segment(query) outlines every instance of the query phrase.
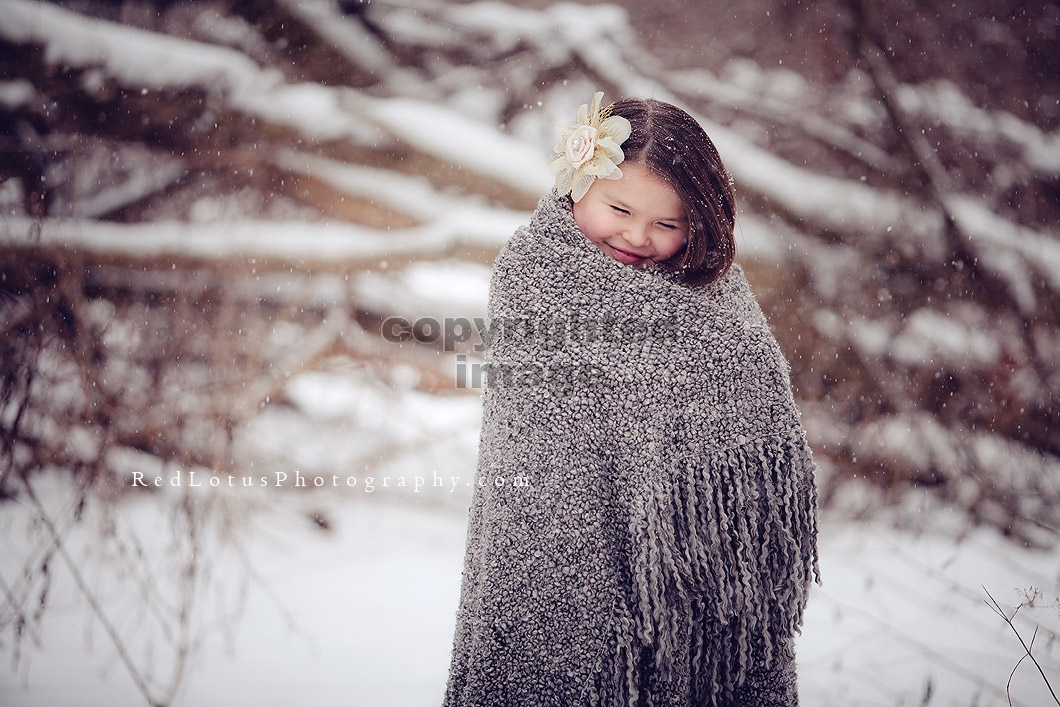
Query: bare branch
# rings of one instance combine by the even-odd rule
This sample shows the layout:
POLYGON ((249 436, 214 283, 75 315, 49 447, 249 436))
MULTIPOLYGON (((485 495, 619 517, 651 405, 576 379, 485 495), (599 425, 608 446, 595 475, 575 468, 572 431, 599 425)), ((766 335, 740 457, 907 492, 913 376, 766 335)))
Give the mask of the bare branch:
POLYGON ((28 479, 23 478, 22 483, 27 497, 31 502, 37 515, 49 532, 56 549, 88 604, 108 635, 120 659, 125 666, 132 680, 151 707, 167 707, 165 703, 155 699, 148 684, 140 672, 126 649, 124 642, 95 595, 87 585, 77 564, 69 554, 63 541, 51 518, 40 501, 28 479))
POLYGON ((1036 626, 1029 645, 1024 639, 1013 623, 1013 619, 1023 605, 1022 603, 1016 607, 1011 616, 1007 615, 996 600, 983 585, 983 590, 989 598, 985 603, 1006 622, 1016 636, 1024 650, 1024 654, 1017 663, 1010 676, 1006 691, 1009 695, 1009 702, 1011 706, 1011 697, 1009 690, 1015 670, 1024 659, 1029 658, 1037 669, 1051 694, 1053 701, 1060 706, 1060 701, 1049 680, 1044 670, 1031 651, 1037 634, 1038 627, 1036 626))

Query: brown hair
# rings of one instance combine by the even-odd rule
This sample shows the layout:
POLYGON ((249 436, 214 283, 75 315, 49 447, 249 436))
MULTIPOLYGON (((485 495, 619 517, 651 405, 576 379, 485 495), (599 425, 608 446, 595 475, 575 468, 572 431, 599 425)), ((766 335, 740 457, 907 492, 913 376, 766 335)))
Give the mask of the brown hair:
POLYGON ((624 98, 613 105, 611 114, 625 117, 631 124, 631 135, 622 145, 626 161, 642 164, 673 187, 688 211, 689 235, 685 248, 661 264, 679 272, 682 278, 691 283, 708 283, 718 279, 727 272, 735 257, 735 188, 714 145, 697 121, 684 111, 668 103, 652 99, 624 98))

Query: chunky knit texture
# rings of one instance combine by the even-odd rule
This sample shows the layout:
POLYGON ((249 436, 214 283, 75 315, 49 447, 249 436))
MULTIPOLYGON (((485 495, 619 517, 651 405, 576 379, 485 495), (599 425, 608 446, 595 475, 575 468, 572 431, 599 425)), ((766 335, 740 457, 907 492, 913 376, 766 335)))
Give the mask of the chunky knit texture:
POLYGON ((635 269, 608 258, 582 235, 574 221, 568 198, 543 197, 530 225, 517 231, 496 260, 488 310, 486 386, 477 481, 469 517, 466 559, 446 702, 447 706, 574 706, 797 705, 792 639, 797 632, 816 565, 816 501, 814 467, 791 392, 788 367, 738 265, 711 285, 693 287, 658 267, 635 269))

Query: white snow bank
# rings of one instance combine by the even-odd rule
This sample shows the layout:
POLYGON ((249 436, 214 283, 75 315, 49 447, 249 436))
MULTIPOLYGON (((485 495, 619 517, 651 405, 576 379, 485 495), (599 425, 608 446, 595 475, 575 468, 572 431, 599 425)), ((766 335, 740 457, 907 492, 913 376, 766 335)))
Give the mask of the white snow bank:
MULTIPOLYGON (((797 644, 801 702, 819 707, 858 707, 929 704, 935 707, 1007 707, 1005 685, 1024 652, 1012 630, 985 604, 988 591, 1010 612, 1026 599, 1024 592, 1034 586, 1045 592, 1034 607, 1021 608, 1015 623, 1026 641, 1039 625, 1035 651, 1056 686, 1060 675, 1060 612, 1056 604, 1055 568, 1060 561, 1060 550, 1038 553, 1018 548, 989 530, 974 530, 957 542, 940 532, 913 534, 875 524, 846 524, 826 516, 820 535, 821 566, 824 584, 812 590, 803 632, 797 644)), ((1019 707, 1036 707, 1051 704, 1045 683, 1027 660, 1012 675, 1012 704, 1019 707)), ((945 526, 947 519, 939 517, 937 525, 945 526)))
MULTIPOLYGON (((237 704, 338 706, 355 702, 366 707, 436 705, 444 689, 458 595, 465 529, 461 513, 426 513, 388 501, 340 499, 326 493, 279 493, 254 500, 267 505, 239 519, 237 534, 243 551, 221 545, 214 536, 203 539, 203 551, 211 555, 201 594, 192 606, 193 638, 204 641, 195 647, 186 683, 173 704, 209 707, 237 704), (331 530, 322 533, 309 518, 326 518, 331 530)), ((0 671, 0 702, 6 706, 129 707, 145 704, 104 634, 73 587, 65 567, 56 562, 48 609, 40 633, 41 647, 26 645, 28 655, 19 674, 6 659, 0 671)), ((156 678, 169 677, 167 637, 148 626, 135 582, 118 574, 121 564, 85 550, 86 568, 111 620, 117 622, 141 664, 153 664, 156 678)), ((122 505, 119 532, 137 535, 164 582, 170 510, 158 496, 137 498, 122 505)), ((4 509, 6 530, 0 550, 0 573, 12 578, 26 550, 11 540, 34 535, 23 508, 4 509)), ((93 512, 87 521, 73 528, 71 546, 79 548, 93 540, 93 512)), ((239 489, 229 501, 247 512, 239 489)))
MULTIPOLYGON (((454 627, 465 536, 464 514, 428 512, 424 506, 400 506, 377 497, 350 498, 325 491, 273 494, 238 526, 244 550, 259 579, 240 594, 242 567, 238 554, 211 543, 216 584, 196 606, 197 625, 226 616, 230 630, 209 632, 196 654, 186 684, 173 707, 239 704, 338 706, 354 701, 363 707, 415 707, 439 704, 443 694, 454 627), (328 521, 331 531, 321 532, 309 519, 316 514, 328 521)), ((812 589, 803 632, 797 645, 801 702, 818 707, 875 707, 881 705, 920 705, 928 691, 936 707, 1005 707, 1005 685, 1022 652, 1011 630, 986 606, 984 586, 1007 610, 1026 600, 1024 589, 1043 589, 1036 606, 1021 608, 1015 623, 1026 639, 1039 624, 1035 653, 1054 680, 1060 663, 1060 631, 1052 570, 1060 561, 1059 552, 1035 553, 1016 548, 989 531, 972 531, 958 542, 943 533, 911 534, 882 525, 854 523, 826 514, 821 527, 821 562, 824 584, 812 589)), ((93 707, 104 704, 122 707, 143 704, 110 647, 75 592, 63 566, 53 569, 53 602, 43 619, 40 647, 26 644, 28 662, 17 675, 6 660, 0 670, 0 701, 9 707, 93 707)), ((148 553, 164 558, 166 508, 156 496, 136 499, 122 507, 122 524, 138 530, 148 553)), ((29 519, 23 507, 4 513, 5 533, 0 541, 0 570, 10 576, 28 546, 13 541, 26 535, 29 519)), ((115 566, 97 562, 91 571, 111 588, 103 604, 111 616, 136 616, 136 592, 131 583, 110 585, 115 566)), ((1049 704, 1043 681, 1025 660, 1013 677, 1013 705, 1031 707, 1049 704)), ((75 545, 91 541, 94 531, 84 522, 71 530, 75 545)))

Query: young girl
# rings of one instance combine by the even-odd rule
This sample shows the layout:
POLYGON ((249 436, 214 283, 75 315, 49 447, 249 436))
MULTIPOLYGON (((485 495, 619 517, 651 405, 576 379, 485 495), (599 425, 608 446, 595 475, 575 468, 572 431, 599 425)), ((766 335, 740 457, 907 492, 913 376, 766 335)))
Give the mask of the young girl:
POLYGON ((563 128, 551 167, 557 176, 555 193, 542 198, 529 226, 517 230, 496 260, 488 307, 493 334, 487 352, 487 369, 515 374, 487 376, 479 459, 446 705, 561 706, 797 705, 793 647, 816 562, 816 503, 814 467, 792 396, 787 365, 738 265, 734 264, 735 191, 713 144, 695 120, 672 104, 628 98, 602 110, 599 92, 571 127, 563 128))

